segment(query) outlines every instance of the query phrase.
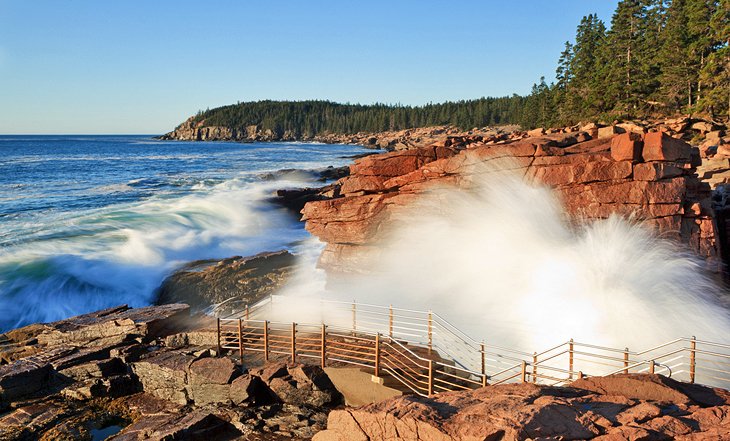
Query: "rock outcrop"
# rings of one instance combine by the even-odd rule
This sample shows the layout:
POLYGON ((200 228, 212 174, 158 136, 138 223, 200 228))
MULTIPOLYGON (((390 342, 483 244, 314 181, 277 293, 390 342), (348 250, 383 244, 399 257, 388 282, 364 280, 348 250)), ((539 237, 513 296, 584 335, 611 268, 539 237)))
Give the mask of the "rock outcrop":
POLYGON ((444 393, 428 398, 408 396, 353 409, 334 410, 329 415, 327 429, 313 437, 314 441, 330 441, 392 439, 425 440, 523 440, 527 439, 598 440, 659 440, 668 439, 687 440, 728 439, 730 435, 730 394, 726 391, 679 383, 660 376, 631 374, 580 380, 565 388, 541 386, 528 383, 491 386, 474 391, 444 393))
POLYGON ((296 258, 286 250, 276 252, 267 252, 248 257, 237 256, 221 260, 209 260, 192 262, 165 279, 158 291, 158 304, 181 302, 188 304, 195 310, 201 310, 211 305, 233 300, 238 306, 248 304, 252 305, 284 286, 291 276, 294 270, 296 258))
POLYGON ((158 138, 164 140, 202 141, 270 142, 275 141, 309 141, 333 144, 357 144, 367 148, 389 150, 405 150, 419 146, 424 146, 436 143, 450 143, 459 144, 469 139, 490 140, 506 139, 510 136, 521 136, 519 132, 514 133, 518 126, 508 126, 497 128, 487 128, 475 129, 467 132, 448 126, 429 127, 371 133, 361 132, 353 134, 345 134, 323 133, 309 137, 296 136, 292 133, 287 131, 277 133, 271 130, 264 130, 255 125, 240 129, 231 127, 215 126, 208 126, 205 121, 194 121, 195 117, 191 117, 172 131, 158 138))
POLYGON ((390 227, 419 196, 438 186, 449 186, 466 190, 474 188, 476 178, 498 160, 510 156, 509 168, 527 179, 550 186, 558 192, 568 213, 575 219, 605 218, 614 213, 636 216, 664 236, 683 242, 718 269, 719 233, 715 227, 711 188, 697 176, 696 168, 701 162, 699 150, 665 131, 641 133, 612 125, 612 133, 601 136, 596 129, 567 131, 517 139, 488 140, 467 138, 458 143, 445 143, 369 156, 357 160, 350 166, 350 175, 338 181, 339 194, 327 199, 308 202, 302 211, 307 230, 328 244, 319 263, 328 270, 357 271, 377 249, 390 227))
POLYGON ((220 437, 231 439, 245 435, 257 436, 309 438, 324 427, 328 410, 342 403, 342 397, 321 367, 278 363, 261 366, 263 360, 253 359, 245 365, 216 353, 215 320, 204 316, 191 317, 188 305, 172 304, 135 309, 122 306, 53 323, 29 326, 4 335, 5 347, 22 346, 32 348, 30 352, 11 352, 13 357, 0 366, 0 440, 50 439, 92 439, 94 431, 113 428, 114 440, 216 439, 220 437))

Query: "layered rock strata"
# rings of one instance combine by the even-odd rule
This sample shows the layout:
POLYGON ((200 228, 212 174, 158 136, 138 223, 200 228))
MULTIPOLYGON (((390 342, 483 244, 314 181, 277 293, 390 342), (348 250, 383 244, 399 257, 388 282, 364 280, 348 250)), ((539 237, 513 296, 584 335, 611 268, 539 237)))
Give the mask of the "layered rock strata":
POLYGON ((550 186, 556 190, 569 214, 575 219, 592 219, 605 218, 614 213, 634 216, 655 229, 664 237, 673 238, 686 244, 699 255, 708 259, 716 267, 719 253, 718 234, 714 222, 710 186, 698 178, 695 168, 702 163, 699 150, 665 132, 636 133, 630 130, 620 134, 599 132, 595 129, 553 134, 531 133, 539 136, 509 140, 468 139, 458 144, 444 142, 418 148, 369 156, 357 160, 350 166, 350 175, 338 181, 339 193, 336 197, 307 203, 302 211, 307 230, 328 244, 319 262, 327 269, 347 272, 359 270, 368 257, 372 257, 389 229, 418 197, 439 186, 448 186, 465 190, 473 189, 479 175, 494 169, 494 164, 510 158, 508 167, 529 181, 550 186))

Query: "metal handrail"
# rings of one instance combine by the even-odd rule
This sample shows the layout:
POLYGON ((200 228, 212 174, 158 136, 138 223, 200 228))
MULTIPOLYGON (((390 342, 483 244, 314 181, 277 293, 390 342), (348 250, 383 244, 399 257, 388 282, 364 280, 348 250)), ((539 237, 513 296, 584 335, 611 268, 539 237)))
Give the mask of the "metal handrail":
MULTIPOLYGON (((709 381, 730 385, 730 374, 727 378, 709 375, 708 372, 729 373, 723 369, 730 364, 730 355, 720 351, 730 348, 730 344, 719 343, 683 337, 640 351, 632 351, 570 340, 538 353, 531 353, 507 347, 476 341, 438 314, 433 312, 362 303, 323 299, 319 302, 334 305, 334 310, 352 314, 352 325, 327 326, 331 331, 340 330, 342 334, 369 344, 376 338, 405 351, 409 360, 423 369, 425 362, 470 377, 495 378, 510 372, 510 377, 497 382, 508 381, 517 377, 555 381, 560 383, 587 376, 577 369, 576 362, 585 368, 586 363, 600 370, 602 366, 615 369, 608 374, 633 371, 647 371, 650 364, 669 375, 689 375, 689 382, 695 382, 697 376, 709 381), (433 361, 418 355, 405 346, 401 342, 434 350, 448 363, 433 361), (669 351, 655 354, 660 350, 681 343, 691 343, 669 351), (567 378, 559 379, 553 375, 545 375, 545 370, 566 374, 567 378), (556 362, 566 362, 570 365, 559 367, 556 362), (519 363, 505 368, 506 362, 519 363), (503 369, 491 375, 486 371, 503 369), (709 346, 716 350, 697 347, 702 345, 709 346), (521 369, 528 371, 514 374, 521 369), (696 365, 699 360, 703 366, 696 365)), ((257 334, 245 336, 249 345, 256 346, 251 341, 262 338, 261 327, 255 328, 257 324, 279 329, 276 333, 287 342, 292 340, 286 334, 291 324, 262 320, 268 307, 290 299, 283 296, 270 296, 252 306, 246 306, 245 312, 238 311, 221 318, 227 348, 233 348, 237 331, 234 324, 246 316, 247 332, 253 327, 257 334)), ((316 357, 316 338, 310 338, 308 353, 301 356, 316 357)), ((310 327, 316 329, 323 324, 300 324, 302 328, 310 327)), ((217 306, 236 304, 230 298, 217 306)), ((431 380, 428 392, 433 392, 433 380, 431 380)), ((272 343, 278 338, 271 335, 272 343)), ((448 384, 446 380, 434 379, 448 384)), ((478 383, 472 379, 464 381, 478 383)))

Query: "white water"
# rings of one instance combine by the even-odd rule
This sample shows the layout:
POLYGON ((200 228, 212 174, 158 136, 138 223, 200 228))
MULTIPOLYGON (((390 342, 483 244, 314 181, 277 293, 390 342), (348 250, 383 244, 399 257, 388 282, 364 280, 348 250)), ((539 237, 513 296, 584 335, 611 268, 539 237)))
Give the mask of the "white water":
POLYGON ((36 241, 32 247, 23 244, 0 253, 0 308, 3 312, 0 329, 37 321, 53 321, 73 315, 125 303, 135 307, 148 305, 154 301, 155 290, 167 274, 188 261, 202 259, 255 254, 263 250, 275 250, 292 247, 307 235, 289 214, 265 201, 277 188, 303 185, 299 182, 278 181, 254 183, 233 179, 178 198, 154 197, 142 202, 96 210, 80 217, 74 214, 43 223, 43 231, 62 231, 58 238, 36 241))
POLYGON ((312 272, 314 278, 304 287, 293 285, 288 295, 310 299, 288 311, 279 311, 281 320, 307 322, 321 297, 424 310, 433 309, 475 339, 530 352, 543 350, 573 338, 578 341, 618 348, 629 347, 641 349, 679 337, 696 336, 704 340, 724 341, 730 333, 730 315, 718 300, 724 293, 703 270, 701 261, 675 243, 658 237, 638 223, 616 216, 575 226, 570 224, 556 195, 549 189, 525 183, 521 178, 509 173, 487 173, 475 193, 443 189, 426 196, 403 217, 407 223, 395 228, 371 276, 354 276, 335 291, 323 292, 320 272, 312 272))

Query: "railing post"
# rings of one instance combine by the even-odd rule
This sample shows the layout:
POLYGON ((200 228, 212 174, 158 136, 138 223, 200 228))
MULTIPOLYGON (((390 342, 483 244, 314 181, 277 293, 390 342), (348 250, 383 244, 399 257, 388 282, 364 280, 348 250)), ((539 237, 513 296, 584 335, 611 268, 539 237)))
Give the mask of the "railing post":
POLYGON ((623 373, 626 374, 630 373, 629 372, 629 368, 628 370, 629 364, 629 349, 630 348, 626 347, 624 353, 624 369, 623 373))
POLYGON ((264 359, 267 363, 269 360, 269 322, 268 320, 264 322, 264 359))
POLYGON ((292 323, 291 334, 291 360, 292 364, 296 364, 296 323, 294 322, 292 323))
POLYGON ((242 321, 239 317, 238 322, 238 329, 239 349, 239 353, 241 364, 243 364, 243 338, 242 325, 242 321))
POLYGON ((248 321, 250 316, 250 311, 249 306, 250 305, 246 304, 245 309, 245 320, 248 321))
POLYGON ((482 387, 486 387, 488 384, 488 376, 486 374, 482 374, 482 387))
POLYGON ((690 365, 689 367, 690 383, 694 383, 696 374, 696 338, 697 337, 693 336, 690 343, 690 365))
POLYGON ((432 311, 428 310, 428 349, 430 355, 432 351, 433 340, 432 323, 432 311))
POLYGON ((574 340, 571 338, 569 342, 569 379, 571 380, 573 379, 574 359, 574 340))
POLYGON ((527 363, 523 360, 521 364, 521 382, 524 383, 526 382, 526 373, 527 363))
POLYGON ((326 325, 323 323, 321 326, 321 367, 324 368, 326 367, 326 357, 327 353, 326 348, 326 325))
POLYGON ((394 316, 392 304, 389 307, 389 337, 393 339, 393 332, 394 316))
POLYGON ((485 353, 485 343, 483 342, 482 341, 480 350, 481 354, 481 372, 484 377, 486 373, 485 353))
POLYGON ((654 360, 650 360, 649 365, 649 373, 654 374, 655 372, 655 362, 654 360))
POLYGON ((221 325, 220 318, 217 318, 217 356, 220 357, 221 355, 221 325))
POLYGON ((352 330, 353 334, 355 333, 357 329, 356 312, 356 304, 354 300, 353 299, 352 308, 352 330))
POLYGON ((532 378, 532 382, 535 383, 537 382, 537 353, 535 352, 533 352, 533 361, 532 378))
POLYGON ((434 375, 433 360, 428 360, 428 395, 433 395, 434 391, 434 375))
POLYGON ((375 340, 375 349, 374 372, 374 376, 376 377, 380 377, 380 333, 376 333, 375 340))

